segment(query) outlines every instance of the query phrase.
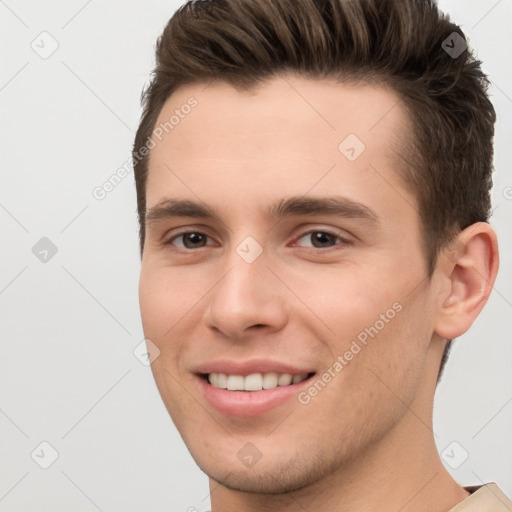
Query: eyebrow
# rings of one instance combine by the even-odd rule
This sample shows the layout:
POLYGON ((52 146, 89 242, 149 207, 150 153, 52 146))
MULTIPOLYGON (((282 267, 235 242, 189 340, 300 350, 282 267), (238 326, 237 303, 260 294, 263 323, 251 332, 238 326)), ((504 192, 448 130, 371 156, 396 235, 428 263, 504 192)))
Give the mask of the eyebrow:
MULTIPOLYGON (((317 197, 293 196, 285 199, 278 200, 265 209, 265 215, 270 219, 277 221, 290 216, 309 215, 331 215, 346 218, 355 218, 369 221, 374 224, 378 224, 379 219, 376 213, 366 205, 342 196, 317 197)), ((146 211, 146 223, 148 224, 175 217, 189 217, 215 220, 223 222, 217 211, 203 203, 187 200, 166 198, 146 211)))

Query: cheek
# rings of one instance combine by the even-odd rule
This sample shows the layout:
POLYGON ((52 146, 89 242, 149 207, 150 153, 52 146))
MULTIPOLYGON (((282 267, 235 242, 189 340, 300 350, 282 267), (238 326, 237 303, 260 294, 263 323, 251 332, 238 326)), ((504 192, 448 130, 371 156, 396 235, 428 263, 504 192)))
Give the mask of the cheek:
POLYGON ((181 285, 178 273, 169 271, 161 268, 153 268, 148 264, 144 264, 141 270, 139 285, 139 299, 141 316, 145 338, 150 340, 160 349, 160 355, 151 363, 151 370, 157 387, 163 402, 174 423, 181 426, 180 419, 184 417, 190 417, 189 405, 185 399, 187 395, 183 391, 181 373, 182 369, 178 366, 185 339, 181 334, 188 318, 186 314, 190 307, 186 298, 188 289, 184 286, 184 292, 180 293, 181 285))
POLYGON ((139 299, 140 309, 145 335, 150 338, 162 339, 172 337, 172 333, 178 329, 182 322, 186 322, 187 316, 193 313, 193 305, 198 301, 199 291, 194 288, 199 288, 198 284, 173 269, 155 268, 148 264, 141 269, 139 284, 139 299))
POLYGON ((316 315, 316 323, 325 325, 330 331, 328 336, 339 350, 348 349, 352 341, 358 339, 362 346, 374 338, 382 338, 391 325, 400 320, 402 305, 402 294, 398 286, 387 285, 379 275, 372 276, 369 272, 365 272, 355 265, 347 266, 343 268, 334 268, 330 270, 321 272, 313 270, 302 274, 298 274, 289 280, 295 283, 294 291, 311 309, 316 315))
POLYGON ((394 315, 389 315, 388 323, 380 319, 362 331, 364 335, 359 337, 365 340, 365 344, 359 343, 362 351, 353 359, 354 365, 349 369, 356 389, 371 391, 378 397, 378 407, 384 415, 386 411, 396 414, 404 411, 404 404, 410 405, 414 399, 422 380, 425 360, 430 345, 431 333, 429 314, 421 305, 419 301, 404 301, 400 303, 401 310, 394 315))
MULTIPOLYGON (((165 294, 165 290, 152 275, 142 270, 139 283, 139 301, 141 316, 145 337, 155 341, 163 331, 166 322, 164 313, 167 308, 166 304, 168 299, 165 294)), ((172 307, 168 308, 172 311, 172 307)))
POLYGON ((411 276, 421 276, 421 271, 401 273, 395 262, 393 267, 381 269, 373 273, 366 268, 364 273, 354 265, 351 272, 339 272, 315 282, 311 277, 299 293, 307 293, 308 300, 320 319, 330 328, 331 332, 324 340, 330 354, 329 360, 342 356, 343 372, 346 377, 343 386, 347 386, 355 393, 367 394, 371 390, 384 399, 393 401, 393 395, 389 388, 409 400, 421 379, 422 365, 427 353, 432 333, 432 312, 428 294, 425 289, 419 288, 412 294, 410 282, 415 281, 411 276), (321 281, 330 282, 329 286, 323 286, 321 281))
POLYGON ((163 271, 153 272, 146 268, 142 268, 139 284, 139 300, 142 324, 145 338, 151 340, 159 349, 159 357, 152 362, 151 369, 156 383, 166 406, 174 410, 175 406, 172 398, 174 393, 169 390, 173 388, 173 380, 169 375, 175 375, 181 349, 180 339, 176 325, 180 317, 179 312, 179 296, 176 292, 175 286, 167 279, 162 277, 163 271))

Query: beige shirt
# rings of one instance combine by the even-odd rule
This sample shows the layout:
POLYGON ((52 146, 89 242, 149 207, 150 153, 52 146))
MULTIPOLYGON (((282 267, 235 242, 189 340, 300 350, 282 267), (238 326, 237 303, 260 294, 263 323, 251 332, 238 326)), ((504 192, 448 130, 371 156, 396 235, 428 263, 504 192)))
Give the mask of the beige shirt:
POLYGON ((463 488, 472 494, 454 507, 448 512, 512 512, 512 502, 500 489, 495 482, 479 486, 468 486, 463 488))

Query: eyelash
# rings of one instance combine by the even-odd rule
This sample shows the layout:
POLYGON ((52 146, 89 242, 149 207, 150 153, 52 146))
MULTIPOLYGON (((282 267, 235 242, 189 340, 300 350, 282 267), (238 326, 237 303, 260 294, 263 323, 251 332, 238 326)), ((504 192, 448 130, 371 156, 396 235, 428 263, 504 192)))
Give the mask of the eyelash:
MULTIPOLYGON (((308 235, 315 233, 319 233, 326 234, 335 238, 341 242, 337 246, 348 245, 352 242, 338 234, 328 230, 314 229, 305 232, 299 235, 295 240, 299 240, 308 235)), ((202 232, 197 230, 190 230, 188 231, 182 231, 174 235, 168 240, 163 245, 168 246, 174 247, 173 243, 175 240, 188 234, 196 234, 212 238, 202 232)), ((315 252, 326 252, 338 249, 334 245, 333 247, 324 248, 308 247, 305 248, 315 250, 315 252)), ((204 248, 207 246, 203 246, 195 249, 185 248, 177 248, 178 251, 187 252, 193 252, 204 248)))

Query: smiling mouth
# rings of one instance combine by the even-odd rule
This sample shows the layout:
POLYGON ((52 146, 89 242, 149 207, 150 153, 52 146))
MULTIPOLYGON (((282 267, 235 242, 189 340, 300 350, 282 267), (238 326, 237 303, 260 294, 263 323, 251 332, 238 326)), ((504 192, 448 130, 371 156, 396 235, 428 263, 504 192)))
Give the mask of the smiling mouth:
POLYGON ((201 377, 209 383, 214 388, 232 391, 246 391, 250 392, 274 389, 280 387, 292 386, 301 383, 316 374, 315 372, 298 374, 267 372, 269 373, 253 373, 246 376, 212 372, 208 374, 202 374, 201 377))

